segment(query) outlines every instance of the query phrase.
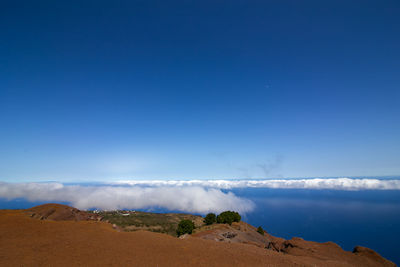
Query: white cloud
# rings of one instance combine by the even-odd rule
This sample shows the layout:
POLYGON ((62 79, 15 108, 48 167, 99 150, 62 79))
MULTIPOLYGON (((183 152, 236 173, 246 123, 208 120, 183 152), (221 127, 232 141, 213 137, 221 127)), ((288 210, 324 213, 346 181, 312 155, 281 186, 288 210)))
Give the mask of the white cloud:
POLYGON ((266 188, 299 189, 363 190, 400 190, 400 180, 359 179, 341 178, 324 179, 314 178, 312 179, 286 179, 264 180, 149 180, 140 180, 122 181, 112 184, 104 184, 99 186, 71 185, 65 185, 61 183, 0 183, 0 198, 14 199, 23 198, 32 201, 59 202, 66 202, 80 209, 96 208, 109 210, 120 209, 145 209, 155 207, 192 213, 204 214, 210 212, 218 213, 225 210, 233 210, 244 213, 254 210, 254 203, 250 200, 236 196, 234 193, 222 191, 237 188, 266 188))
POLYGON ((60 183, 0 183, 0 197, 9 199, 24 198, 30 201, 67 202, 73 206, 82 209, 96 208, 108 210, 123 209, 142 209, 154 207, 159 207, 171 210, 177 210, 185 212, 204 214, 210 212, 220 212, 226 210, 233 210, 243 213, 253 210, 254 206, 253 202, 249 200, 237 197, 232 192, 224 193, 220 189, 212 188, 207 188, 196 186, 175 187, 167 186, 146 187, 138 186, 114 186, 110 185, 96 186, 68 185, 64 185, 60 183))
POLYGON ((248 180, 142 180, 144 181, 136 180, 132 180, 120 181, 116 184, 125 184, 133 186, 135 185, 146 186, 199 186, 203 187, 223 189, 244 188, 248 187, 253 188, 270 188, 293 189, 322 189, 345 190, 400 190, 400 180, 385 180, 365 178, 366 179, 334 178, 313 178, 311 179, 288 179, 248 180))

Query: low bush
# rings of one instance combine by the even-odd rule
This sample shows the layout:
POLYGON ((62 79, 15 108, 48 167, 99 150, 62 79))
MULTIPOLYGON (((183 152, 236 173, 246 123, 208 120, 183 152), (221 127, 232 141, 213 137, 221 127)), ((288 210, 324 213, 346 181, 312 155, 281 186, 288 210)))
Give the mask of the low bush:
POLYGON ((265 232, 263 228, 260 226, 257 228, 257 232, 261 234, 262 235, 264 235, 264 231, 265 232))
POLYGON ((233 222, 239 222, 241 219, 241 217, 238 212, 230 211, 226 211, 217 216, 217 223, 228 223, 230 226, 232 223, 233 222))
POLYGON ((213 213, 209 213, 205 216, 204 221, 204 222, 206 225, 210 225, 216 222, 216 215, 213 213))
POLYGON ((179 224, 178 225, 177 231, 176 231, 178 236, 180 236, 187 233, 187 234, 191 234, 193 231, 195 227, 194 223, 190 220, 181 220, 179 224))

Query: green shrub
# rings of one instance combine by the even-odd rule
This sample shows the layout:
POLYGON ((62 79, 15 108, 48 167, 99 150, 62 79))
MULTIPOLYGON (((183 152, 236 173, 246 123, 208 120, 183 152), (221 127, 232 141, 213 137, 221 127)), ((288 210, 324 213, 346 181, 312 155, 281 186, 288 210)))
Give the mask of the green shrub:
POLYGON ((226 211, 217 216, 217 223, 228 223, 230 226, 232 223, 233 222, 239 222, 241 219, 241 215, 240 217, 239 213, 232 211, 226 211))
POLYGON ((177 231, 176 231, 178 236, 188 233, 190 235, 195 227, 194 223, 190 220, 181 220, 179 224, 178 225, 177 231))
POLYGON ((257 232, 261 234, 262 235, 264 235, 264 231, 265 232, 263 228, 260 226, 257 228, 257 232))
POLYGON ((209 213, 205 216, 204 221, 204 222, 206 225, 210 225, 216 222, 216 215, 213 213, 209 213))

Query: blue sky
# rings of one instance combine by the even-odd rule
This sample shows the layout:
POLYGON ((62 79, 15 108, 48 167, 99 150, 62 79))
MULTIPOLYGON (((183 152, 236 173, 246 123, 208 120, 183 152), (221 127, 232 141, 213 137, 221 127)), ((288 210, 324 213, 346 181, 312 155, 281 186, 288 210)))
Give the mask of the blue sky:
POLYGON ((152 1, 121 1, 114 3, 103 1, 43 1, 39 3, 2 1, 0 12, 0 181, 87 181, 133 179, 254 178, 283 177, 400 175, 400 3, 396 1, 219 1, 178 2, 152 1))

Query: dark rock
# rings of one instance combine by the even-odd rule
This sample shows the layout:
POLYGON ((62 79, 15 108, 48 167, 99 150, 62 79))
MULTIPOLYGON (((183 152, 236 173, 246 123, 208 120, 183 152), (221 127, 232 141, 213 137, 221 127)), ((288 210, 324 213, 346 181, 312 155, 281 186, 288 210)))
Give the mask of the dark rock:
POLYGON ((225 238, 229 238, 229 239, 233 238, 237 236, 237 234, 232 232, 227 232, 222 234, 225 238))

